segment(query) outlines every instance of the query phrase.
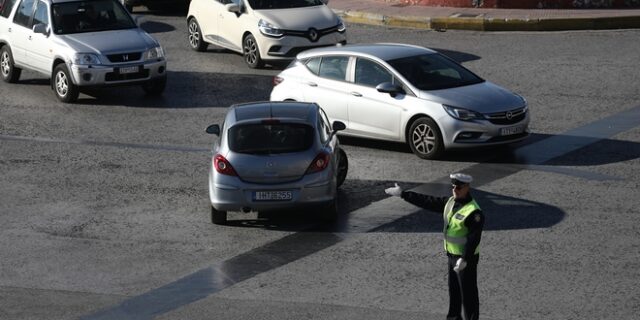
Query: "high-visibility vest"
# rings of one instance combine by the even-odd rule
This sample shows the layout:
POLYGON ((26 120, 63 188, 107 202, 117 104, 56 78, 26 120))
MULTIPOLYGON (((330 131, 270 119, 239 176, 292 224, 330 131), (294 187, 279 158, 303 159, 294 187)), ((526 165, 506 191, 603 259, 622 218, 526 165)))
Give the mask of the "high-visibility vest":
MULTIPOLYGON (((452 211, 455 203, 455 197, 451 197, 446 204, 443 215, 444 221, 444 247, 446 252, 456 255, 462 255, 464 251, 464 247, 467 241, 468 229, 464 223, 469 215, 476 210, 481 210, 475 200, 470 201, 455 212, 452 211)), ((475 254, 479 254, 479 244, 475 250, 475 254)))

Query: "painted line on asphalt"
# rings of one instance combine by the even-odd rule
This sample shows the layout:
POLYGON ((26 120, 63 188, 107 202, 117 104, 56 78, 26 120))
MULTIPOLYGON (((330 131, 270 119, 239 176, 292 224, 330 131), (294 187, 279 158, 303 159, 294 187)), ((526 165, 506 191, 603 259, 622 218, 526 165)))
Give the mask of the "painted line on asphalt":
POLYGON ((142 149, 184 152, 210 152, 210 149, 183 146, 161 145, 112 142, 108 142, 85 140, 62 139, 20 136, 0 134, 0 140, 17 141, 42 142, 47 143, 72 144, 94 146, 112 147, 121 148, 142 149))
MULTIPOLYGON (((119 304, 86 316, 81 319, 150 319, 187 305, 262 273, 267 272, 335 245, 348 238, 348 234, 341 237, 334 233, 374 232, 388 224, 417 211, 417 208, 396 197, 390 197, 349 213, 349 218, 346 224, 325 232, 298 232, 239 255, 220 264, 202 269, 166 285, 127 299, 119 304)), ((516 153, 520 162, 514 165, 496 164, 476 164, 460 171, 474 175, 474 187, 478 187, 509 176, 525 169, 530 165, 536 166, 604 139, 634 128, 640 124, 640 106, 633 108, 569 131, 564 134, 545 139, 518 149, 516 153)), ((445 176, 411 190, 430 194, 448 194, 450 187, 449 177, 445 176)))

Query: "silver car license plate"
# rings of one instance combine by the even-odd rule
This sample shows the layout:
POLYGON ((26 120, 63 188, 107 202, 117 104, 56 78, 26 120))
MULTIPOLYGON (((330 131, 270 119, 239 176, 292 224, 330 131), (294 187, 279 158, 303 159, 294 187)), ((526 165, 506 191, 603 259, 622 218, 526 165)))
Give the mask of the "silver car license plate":
POLYGON ((253 197, 255 201, 284 201, 291 200, 292 198, 292 192, 290 191, 255 191, 253 197))
POLYGON ((140 67, 138 66, 132 66, 130 67, 120 67, 119 69, 119 73, 121 74, 125 74, 138 73, 140 67))
POLYGON ((504 136, 518 134, 522 133, 524 131, 524 127, 522 126, 511 126, 513 127, 509 127, 501 128, 501 135, 504 136))

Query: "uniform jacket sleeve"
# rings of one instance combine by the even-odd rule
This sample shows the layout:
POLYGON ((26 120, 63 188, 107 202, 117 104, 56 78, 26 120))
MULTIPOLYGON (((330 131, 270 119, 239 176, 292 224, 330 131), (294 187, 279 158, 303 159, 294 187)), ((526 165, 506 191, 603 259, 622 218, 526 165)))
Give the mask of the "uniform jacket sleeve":
POLYGON ((469 260, 475 253, 475 251, 480 242, 485 219, 483 214, 481 210, 474 210, 465 220, 465 226, 468 228, 469 232, 467 236, 467 240, 465 246, 463 256, 465 260, 469 260))
POLYGON ((449 198, 447 197, 436 197, 428 195, 418 193, 410 191, 402 191, 401 197, 406 201, 410 203, 425 209, 437 212, 443 212, 445 206, 449 198))

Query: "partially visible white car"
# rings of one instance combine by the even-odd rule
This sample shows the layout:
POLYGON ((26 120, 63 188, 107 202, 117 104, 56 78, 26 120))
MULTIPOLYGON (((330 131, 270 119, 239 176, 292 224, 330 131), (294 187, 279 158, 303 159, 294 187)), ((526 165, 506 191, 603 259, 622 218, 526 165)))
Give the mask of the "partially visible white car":
POLYGON ((23 68, 38 72, 51 78, 51 84, 57 98, 64 102, 74 102, 77 98, 81 87, 132 85, 139 85, 149 94, 160 94, 164 91, 166 83, 166 63, 163 49, 157 41, 140 28, 118 0, 5 0, 0 11, 0 76, 4 82, 17 82, 23 68))
POLYGON ((217 45, 243 54, 247 65, 252 68, 262 67, 265 61, 291 60, 300 52, 310 48, 346 44, 346 28, 344 23, 325 3, 329 0, 192 0, 187 14, 189 46, 196 51, 205 51, 209 43, 217 45))

